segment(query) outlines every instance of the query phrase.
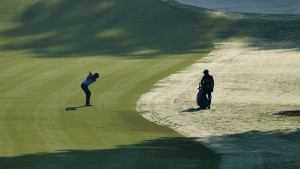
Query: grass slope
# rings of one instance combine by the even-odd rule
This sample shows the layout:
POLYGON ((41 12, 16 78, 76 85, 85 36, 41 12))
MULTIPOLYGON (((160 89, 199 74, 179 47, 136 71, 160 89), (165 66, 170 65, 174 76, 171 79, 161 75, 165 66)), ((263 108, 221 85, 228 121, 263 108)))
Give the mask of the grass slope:
POLYGON ((167 4, 157 0, 91 0, 87 2, 79 0, 51 0, 47 1, 35 0, 0 0, 0 100, 0 168, 92 168, 164 168, 180 169, 187 168, 218 168, 219 157, 204 146, 180 135, 165 127, 158 126, 143 119, 135 110, 136 102, 140 95, 149 90, 155 82, 193 63, 208 53, 212 48, 215 39, 245 36, 263 38, 273 43, 288 39, 299 45, 300 26, 298 17, 282 16, 285 20, 278 19, 274 16, 260 16, 245 14, 247 20, 236 17, 216 17, 201 9, 184 6, 179 6, 175 3, 167 4), (91 86, 93 107, 82 107, 85 94, 81 91, 80 84, 88 74, 81 62, 85 61, 93 71, 100 73, 101 78, 91 86))
POLYGON ((0 0, 0 19, 0 60, 0 85, 0 168, 73 168, 139 168, 173 168, 217 168, 219 157, 204 146, 180 135, 165 127, 158 126, 142 118, 135 110, 136 102, 140 95, 150 89, 156 81, 187 66, 202 57, 210 51, 211 42, 205 38, 198 27, 182 9, 171 7, 157 0, 107 0, 99 1, 93 0, 86 2, 78 0, 55 0, 47 1, 31 0, 27 1, 13 0, 0 0), (101 78, 91 86, 93 107, 81 107, 84 103, 84 94, 79 85, 88 74, 81 62, 84 62, 94 71, 100 73, 101 78))

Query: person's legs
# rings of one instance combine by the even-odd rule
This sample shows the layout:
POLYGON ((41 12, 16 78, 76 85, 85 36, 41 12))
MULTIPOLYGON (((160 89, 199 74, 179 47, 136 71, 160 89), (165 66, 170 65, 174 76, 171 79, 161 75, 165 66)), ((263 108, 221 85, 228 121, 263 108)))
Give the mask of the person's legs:
POLYGON ((86 100, 86 104, 89 105, 90 103, 90 99, 91 93, 89 89, 87 88, 86 100))
POLYGON ((212 96, 211 97, 211 92, 207 92, 208 98, 208 109, 210 109, 212 96))
POLYGON ((81 87, 85 93, 86 95, 86 105, 90 104, 90 98, 91 94, 90 90, 89 90, 87 85, 83 84, 82 83, 81 87))
POLYGON ((201 97, 201 102, 200 107, 201 109, 205 109, 205 105, 204 107, 205 102, 204 101, 206 97, 206 93, 207 92, 203 91, 201 97))

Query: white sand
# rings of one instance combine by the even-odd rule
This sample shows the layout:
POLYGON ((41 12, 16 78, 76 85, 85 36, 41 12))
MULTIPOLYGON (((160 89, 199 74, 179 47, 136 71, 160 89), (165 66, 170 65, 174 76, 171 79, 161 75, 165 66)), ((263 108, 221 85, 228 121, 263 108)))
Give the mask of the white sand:
POLYGON ((295 49, 281 49, 278 45, 256 40, 233 40, 225 42, 215 43, 216 49, 207 56, 186 69, 159 81, 152 90, 142 96, 138 102, 137 110, 147 119, 161 125, 167 126, 188 137, 193 137, 222 156, 220 168, 237 169, 244 168, 300 168, 300 124, 299 117, 292 117, 272 115, 280 111, 291 110, 300 110, 300 51, 295 49), (203 74, 203 69, 208 69, 215 80, 215 91, 213 92, 212 109, 199 111, 195 102, 198 84, 203 74))
POLYGON ((300 15, 300 1, 298 0, 175 0, 178 2, 184 4, 201 7, 209 9, 213 9, 218 10, 234 12, 252 13, 269 14, 289 14, 300 15))

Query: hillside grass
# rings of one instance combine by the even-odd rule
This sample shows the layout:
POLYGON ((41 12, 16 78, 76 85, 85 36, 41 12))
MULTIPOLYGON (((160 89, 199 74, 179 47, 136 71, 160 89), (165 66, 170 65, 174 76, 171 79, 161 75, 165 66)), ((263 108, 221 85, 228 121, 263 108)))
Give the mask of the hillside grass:
MULTIPOLYGON (((156 125, 142 118, 135 109, 138 98, 152 87, 155 82, 188 66, 208 54, 213 48, 213 40, 248 36, 280 41, 292 27, 295 35, 300 31, 294 28, 300 26, 294 20, 254 19, 243 19, 215 17, 203 12, 206 10, 181 5, 164 3, 158 0, 91 0, 87 2, 78 0, 52 0, 48 1, 34 0, 0 0, 0 99, 0 168, 70 168, 74 169, 79 168, 132 168, 180 169, 187 168, 218 168, 219 156, 202 145, 167 128, 156 125), (96 106, 83 108, 85 97, 80 85, 88 73, 82 63, 86 63, 92 71, 100 73, 100 79, 90 86, 92 93, 91 103, 96 106), (279 31, 284 27, 287 31, 279 31)), ((299 37, 294 37, 296 43, 299 37)))
POLYGON ((148 91, 155 82, 189 65, 207 54, 212 49, 212 43, 197 29, 197 25, 192 21, 182 9, 171 7, 159 1, 118 0, 91 1, 87 2, 76 0, 37 1, 0 0, 0 31, 0 56, 0 84, 0 168, 110 168, 166 168, 217 168, 220 157, 199 143, 184 137, 167 128, 156 125, 144 119, 135 111, 136 103, 140 95, 148 91), (100 73, 100 79, 90 86, 92 93, 91 103, 94 107, 83 107, 86 97, 79 86, 88 73, 82 62, 86 63, 92 71, 100 73))

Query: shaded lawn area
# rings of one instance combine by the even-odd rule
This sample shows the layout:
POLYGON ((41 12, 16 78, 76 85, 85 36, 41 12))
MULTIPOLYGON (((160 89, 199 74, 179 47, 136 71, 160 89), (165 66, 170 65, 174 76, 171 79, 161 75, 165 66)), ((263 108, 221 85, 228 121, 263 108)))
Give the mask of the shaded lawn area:
POLYGON ((187 138, 181 137, 175 138, 163 138, 155 140, 148 140, 132 145, 122 145, 111 149, 93 150, 62 150, 51 153, 40 153, 27 155, 23 155, 15 157, 0 157, 1 168, 50 168, 54 167, 58 169, 65 168, 75 169, 79 168, 92 169, 100 168, 111 169, 129 169, 127 168, 136 169, 144 168, 147 169, 163 169, 167 168, 180 169, 184 169, 201 168, 206 169, 217 168, 217 162, 215 154, 204 147, 202 145, 187 138))
POLYGON ((1 46, 0 50, 27 50, 39 57, 58 57, 92 56, 107 55, 117 57, 128 56, 138 58, 142 58, 155 57, 156 55, 186 53, 193 53, 202 48, 212 47, 212 43, 206 39, 205 34, 192 20, 183 9, 172 7, 158 0, 146 0, 142 1, 136 0, 93 0, 86 2, 78 0, 52 0, 48 1, 40 1, 29 5, 25 10, 15 21, 18 25, 17 27, 3 31, 0 35, 9 39, 1 46))
POLYGON ((155 82, 195 62, 208 53, 213 47, 213 40, 247 36, 267 39, 273 41, 280 41, 284 38, 289 37, 296 43, 299 39, 299 23, 294 20, 279 20, 220 18, 211 16, 201 10, 179 6, 171 6, 158 0, 91 0, 87 2, 76 0, 57 0, 43 1, 35 0, 23 1, 13 0, 7 1, 3 0, 12 10, 1 10, 0 16, 1 30, 0 35, 1 77, 0 95, 2 100, 1 107, 1 124, 0 133, 4 133, 0 145, 1 149, 0 168, 146 168, 218 168, 219 157, 207 148, 164 127, 158 126, 143 119, 135 110, 136 102, 140 95, 148 91, 155 82), (95 91, 92 100, 97 103, 104 104, 104 108, 95 106, 91 109, 82 108, 80 98, 84 97, 79 85, 85 76, 78 64, 82 61, 86 61, 94 70, 104 74, 103 78, 91 88, 95 91), (9 27, 6 22, 14 26, 9 27), (293 33, 289 35, 291 29, 293 33))
POLYGON ((3 82, 0 87, 0 97, 2 101, 0 105, 0 131, 1 135, 0 144, 0 168, 165 168, 217 168, 220 157, 199 143, 193 141, 165 127, 158 126, 142 118, 135 110, 136 102, 140 95, 149 90, 155 82, 189 65, 207 54, 212 49, 212 44, 184 10, 179 8, 171 7, 157 0, 107 0, 99 1, 93 0, 86 2, 77 0, 23 1, 4 1, 13 10, 0 10, 1 36, 0 47, 0 78, 3 82), (86 76, 86 69, 80 64, 83 60, 92 70, 100 73, 100 79, 91 86, 93 107, 82 107, 84 98, 80 85, 86 76), (11 27, 1 23, 10 23, 11 27))

